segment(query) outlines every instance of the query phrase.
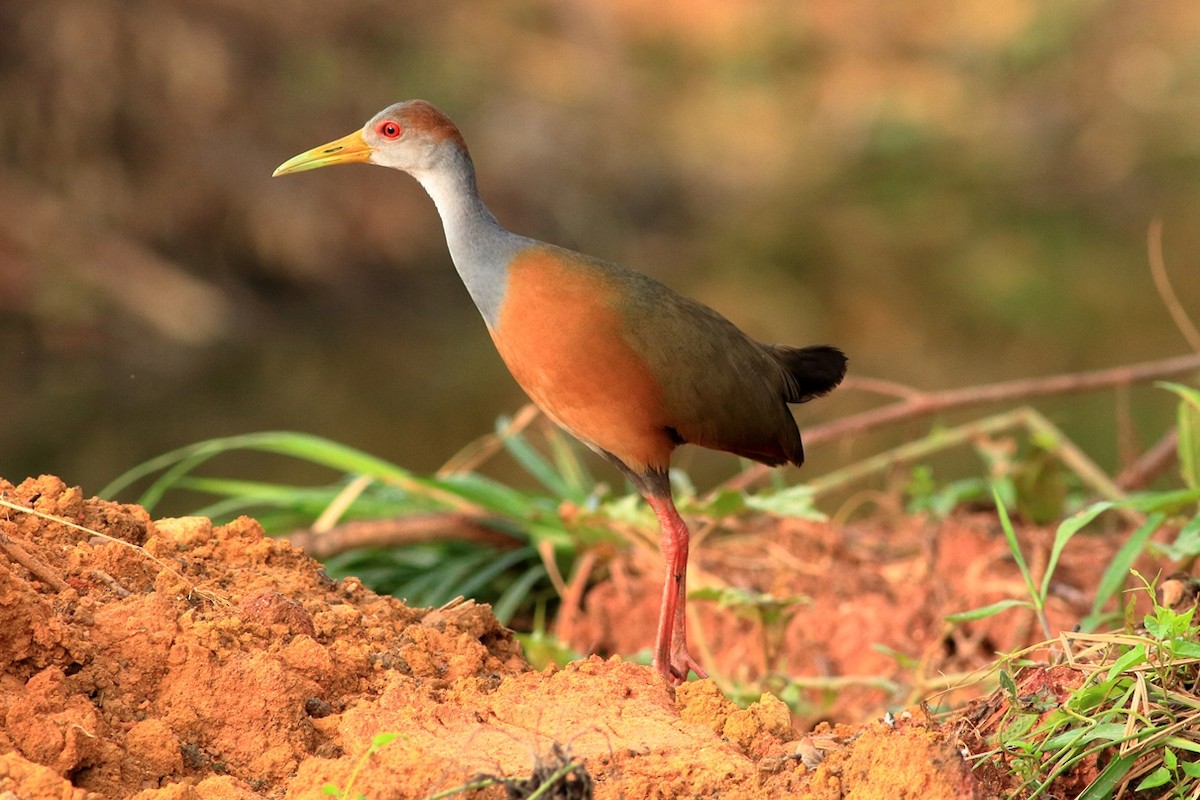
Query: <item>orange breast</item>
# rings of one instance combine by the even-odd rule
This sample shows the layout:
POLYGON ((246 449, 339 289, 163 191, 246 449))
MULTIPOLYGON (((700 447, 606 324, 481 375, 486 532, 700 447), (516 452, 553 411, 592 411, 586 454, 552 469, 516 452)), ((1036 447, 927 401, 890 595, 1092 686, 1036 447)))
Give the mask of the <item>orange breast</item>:
POLYGON ((520 253, 510 265, 504 300, 491 334, 501 356, 520 385, 543 411, 581 440, 613 454, 634 471, 643 472, 650 468, 666 468, 674 445, 669 436, 660 385, 637 352, 630 347, 622 333, 623 320, 613 306, 618 288, 602 267, 558 248, 531 248, 520 253))

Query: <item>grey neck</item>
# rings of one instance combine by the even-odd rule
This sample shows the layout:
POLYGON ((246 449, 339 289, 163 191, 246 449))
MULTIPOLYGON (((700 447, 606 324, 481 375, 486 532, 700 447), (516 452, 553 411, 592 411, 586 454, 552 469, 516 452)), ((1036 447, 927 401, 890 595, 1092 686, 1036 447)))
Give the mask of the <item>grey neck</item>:
POLYGON ((468 155, 455 147, 432 168, 411 171, 433 200, 441 217, 451 258, 468 291, 489 327, 495 328, 507 281, 507 266, 516 252, 532 242, 503 229, 478 195, 474 170, 468 155))

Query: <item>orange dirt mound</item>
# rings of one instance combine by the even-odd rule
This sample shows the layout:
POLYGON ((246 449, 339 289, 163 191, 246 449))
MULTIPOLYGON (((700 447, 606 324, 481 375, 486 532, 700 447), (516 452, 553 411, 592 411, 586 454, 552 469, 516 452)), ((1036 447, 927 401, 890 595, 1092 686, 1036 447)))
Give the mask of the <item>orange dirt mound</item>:
MULTIPOLYGON (((468 783, 482 773, 518 779, 559 750, 584 766, 599 798, 744 797, 968 798, 982 796, 948 736, 920 719, 797 736, 785 705, 770 696, 741 711, 706 680, 672 690, 650 669, 613 659, 592 659, 531 673, 512 637, 485 607, 466 601, 437 610, 410 609, 394 598, 378 596, 353 579, 332 582, 316 562, 284 542, 267 538, 251 518, 216 528, 204 518, 152 520, 142 508, 91 499, 53 477, 13 485, 0 480, 0 497, 58 520, 7 509, 0 511, 0 796, 31 800, 100 797, 151 799, 319 797, 326 782, 345 787, 357 765, 354 791, 374 800, 421 798, 468 783), (374 735, 397 732, 395 741, 364 759, 374 735)), ((504 798, 504 786, 493 786, 464 796, 504 798)))

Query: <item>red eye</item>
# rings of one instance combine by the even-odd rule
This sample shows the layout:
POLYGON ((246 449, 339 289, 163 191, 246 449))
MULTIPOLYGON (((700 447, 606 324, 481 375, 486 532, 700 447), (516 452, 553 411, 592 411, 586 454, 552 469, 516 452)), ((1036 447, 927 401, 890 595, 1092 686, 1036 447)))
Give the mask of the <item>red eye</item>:
POLYGON ((377 132, 386 139, 396 139, 402 134, 402 127, 395 121, 388 120, 380 123, 377 127, 377 132))

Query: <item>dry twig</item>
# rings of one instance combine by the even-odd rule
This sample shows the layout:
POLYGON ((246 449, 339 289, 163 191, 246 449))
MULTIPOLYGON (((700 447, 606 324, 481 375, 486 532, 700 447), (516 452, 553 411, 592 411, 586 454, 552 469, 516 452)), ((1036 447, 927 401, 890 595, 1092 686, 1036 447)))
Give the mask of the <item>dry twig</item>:
POLYGON ((1178 430, 1173 427, 1133 463, 1120 472, 1115 480, 1116 485, 1125 491, 1134 491, 1147 487, 1151 482, 1175 463, 1178 455, 1178 430))
POLYGON ((60 578, 44 563, 29 553, 19 544, 4 534, 0 534, 0 551, 4 552, 13 561, 21 565, 37 579, 57 592, 61 592, 70 587, 60 578))
POLYGON ((1200 334, 1181 303, 1170 282, 1166 269, 1162 245, 1162 220, 1154 220, 1148 230, 1148 251, 1151 274, 1156 288, 1163 303, 1176 326, 1193 351, 1200 353, 1200 334))
POLYGON ((484 524, 477 516, 459 512, 444 512, 376 520, 356 520, 321 531, 310 529, 297 530, 283 537, 315 558, 324 559, 358 547, 383 547, 402 546, 422 542, 442 540, 470 541, 510 550, 521 544, 512 538, 484 524))
MULTIPOLYGON (((988 404, 1055 395, 1077 393, 1162 379, 1200 370, 1200 354, 1188 354, 1167 359, 1087 372, 1014 380, 944 391, 919 393, 899 402, 846 417, 809 429, 805 434, 805 442, 810 445, 856 436, 873 429, 942 412, 957 410, 988 404)), ((743 489, 765 476, 769 469, 761 465, 755 465, 727 482, 720 488, 743 489)))

